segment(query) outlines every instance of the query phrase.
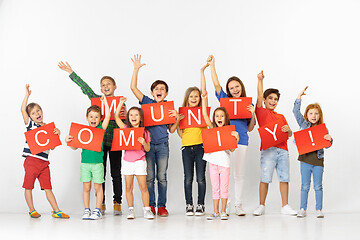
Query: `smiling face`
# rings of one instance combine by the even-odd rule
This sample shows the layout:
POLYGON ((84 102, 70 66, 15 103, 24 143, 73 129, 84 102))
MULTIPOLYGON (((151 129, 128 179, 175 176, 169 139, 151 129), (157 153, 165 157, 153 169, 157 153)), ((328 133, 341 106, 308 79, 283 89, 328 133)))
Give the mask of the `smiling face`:
POLYGON ((139 110, 135 109, 131 109, 130 111, 129 109, 128 116, 128 120, 130 123, 132 127, 139 127, 141 119, 141 116, 139 110))
POLYGON ((101 80, 101 92, 107 97, 112 97, 114 96, 114 92, 116 89, 117 88, 113 81, 114 80, 112 80, 108 78, 105 78, 101 80))
POLYGON ((92 111, 88 112, 86 119, 87 119, 89 126, 93 127, 97 127, 99 124, 101 119, 101 115, 100 112, 95 111, 92 111))
POLYGON ((158 84, 152 89, 151 94, 154 98, 155 101, 158 102, 163 102, 165 98, 168 94, 167 89, 166 91, 166 86, 163 84, 158 84))
POLYGON ((242 89, 241 84, 237 81, 233 80, 228 83, 228 88, 230 93, 232 97, 237 97, 235 98, 242 97, 242 89))
POLYGON ((39 105, 34 105, 34 107, 30 110, 28 114, 32 121, 33 121, 38 124, 43 124, 43 114, 42 110, 39 105))
POLYGON ((275 93, 272 93, 268 95, 264 101, 265 107, 267 109, 273 111, 276 107, 278 103, 279 98, 278 97, 275 93))
POLYGON ((226 115, 224 111, 222 110, 216 110, 214 113, 214 123, 215 123, 217 127, 221 127, 225 125, 226 121, 226 115))
POLYGON ((190 94, 188 98, 188 107, 198 107, 200 102, 200 95, 199 91, 195 90, 193 90, 190 94))
POLYGON ((313 125, 315 125, 319 122, 320 116, 319 110, 316 108, 311 108, 313 109, 308 110, 307 114, 307 118, 309 122, 313 125))

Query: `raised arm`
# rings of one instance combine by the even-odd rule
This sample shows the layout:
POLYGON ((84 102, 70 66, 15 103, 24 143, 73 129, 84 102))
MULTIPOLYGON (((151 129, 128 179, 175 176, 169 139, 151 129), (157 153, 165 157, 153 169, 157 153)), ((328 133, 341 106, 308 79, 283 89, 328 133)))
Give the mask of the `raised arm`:
POLYGON ((204 119, 208 127, 208 128, 212 128, 213 126, 209 117, 207 113, 207 92, 205 92, 201 94, 202 100, 202 111, 204 119))
POLYGON ((127 99, 128 98, 122 97, 120 100, 119 105, 118 105, 114 115, 116 123, 120 128, 124 128, 125 126, 124 122, 120 119, 119 115, 122 107, 123 106, 127 99))
POLYGON ((305 91, 307 90, 308 86, 306 86, 299 94, 297 98, 294 103, 293 112, 294 115, 298 124, 301 127, 305 127, 303 126, 306 122, 306 121, 304 117, 301 113, 300 111, 301 105, 301 97, 304 95, 306 95, 305 91))
POLYGON ((29 122, 29 116, 26 111, 26 107, 27 105, 28 99, 31 93, 31 90, 29 88, 29 84, 26 84, 26 91, 25 96, 22 103, 21 107, 21 111, 23 118, 25 124, 27 125, 29 122))
POLYGON ((262 106, 263 98, 263 83, 264 75, 262 70, 257 76, 258 80, 258 84, 257 91, 258 93, 256 106, 260 108, 262 106))
POLYGON ((210 66, 211 71, 211 75, 214 86, 215 89, 217 94, 220 95, 221 89, 221 88, 216 71, 215 66, 215 60, 213 55, 210 55, 207 60, 207 62, 210 66))
POLYGON ((68 62, 65 62, 65 63, 61 61, 61 62, 58 63, 58 67, 62 70, 68 72, 70 74, 72 74, 74 72, 68 62))
POLYGON ((133 63, 134 67, 134 69, 131 81, 131 85, 130 87, 132 91, 138 100, 141 102, 143 98, 143 93, 138 89, 137 84, 138 75, 139 69, 143 66, 147 64, 141 64, 141 55, 137 55, 139 54, 135 55, 134 54, 134 59, 131 59, 133 63))
POLYGON ((105 96, 103 96, 100 98, 103 103, 104 103, 105 109, 105 115, 104 119, 102 123, 102 127, 105 131, 108 126, 110 119, 110 111, 109 106, 108 104, 105 96))
MULTIPOLYGON (((209 65, 208 61, 207 64, 202 67, 200 71, 201 75, 201 93, 203 93, 207 92, 206 89, 206 83, 205 76, 204 72, 205 70, 209 65)), ((206 101, 206 107, 208 104, 208 100, 207 98, 203 101, 206 101)))

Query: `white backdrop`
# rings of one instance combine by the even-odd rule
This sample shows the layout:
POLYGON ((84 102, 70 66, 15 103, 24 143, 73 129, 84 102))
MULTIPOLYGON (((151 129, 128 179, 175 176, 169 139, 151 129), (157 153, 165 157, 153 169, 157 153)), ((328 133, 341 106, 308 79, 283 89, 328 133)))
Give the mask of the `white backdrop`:
MULTIPOLYGON (((335 143, 325 154, 324 195, 324 211, 329 212, 359 211, 360 207, 356 203, 360 195, 360 188, 355 184, 357 180, 356 173, 360 166, 356 142, 360 132, 356 125, 360 115, 357 107, 359 74, 360 35, 358 30, 360 2, 355 0, 333 1, 265 1, 147 1, 143 0, 121 1, 52 1, 0 0, 0 44, 1 118, 3 122, 0 138, 2 171, 0 178, 2 189, 0 196, 0 212, 26 212, 27 208, 23 195, 22 183, 24 174, 22 152, 25 130, 20 111, 20 107, 25 91, 25 84, 29 82, 32 92, 29 101, 38 102, 43 108, 45 122, 54 122, 62 132, 61 137, 63 144, 71 122, 86 124, 85 113, 90 101, 69 78, 67 73, 58 69, 57 62, 62 60, 70 63, 72 67, 96 92, 100 93, 99 80, 105 74, 115 78, 118 88, 115 93, 128 97, 128 107, 138 104, 129 87, 133 68, 130 58, 137 53, 142 54, 145 65, 139 72, 139 88, 147 95, 151 84, 155 79, 164 79, 169 85, 168 100, 174 100, 177 108, 181 105, 186 88, 195 85, 200 86, 200 70, 209 54, 214 54, 220 82, 223 87, 230 76, 238 76, 244 82, 248 96, 256 97, 257 73, 263 69, 265 75, 264 88, 274 87, 280 89, 281 97, 276 111, 285 115, 293 131, 299 130, 292 112, 293 102, 301 89, 309 85, 308 94, 304 97, 302 112, 306 105, 316 101, 322 105, 325 121, 335 143)), ((80 150, 74 151, 64 145, 52 151, 50 157, 53 189, 60 208, 67 212, 79 214, 82 210, 82 185, 79 180, 80 150)), ((181 140, 175 133, 170 138, 170 155, 168 175, 168 208, 170 212, 184 212, 183 173, 180 148, 181 140)), ((250 141, 246 169, 246 180, 244 194, 244 207, 248 213, 258 205, 260 141, 256 128, 250 135, 250 141)), ((300 199, 300 175, 296 148, 291 138, 288 142, 291 162, 290 204, 298 210, 300 199)), ((267 201, 267 211, 279 211, 281 204, 277 178, 274 174, 267 201)), ((34 193, 35 207, 42 212, 51 209, 37 183, 34 193)), ((206 73, 211 107, 218 106, 208 69, 206 73)), ((112 206, 111 178, 108 172, 106 193, 108 208, 112 206)), ((208 183, 206 200, 208 212, 212 207, 210 180, 208 183)), ((311 189, 309 209, 314 209, 314 193, 311 189)), ((139 192, 135 184, 136 194, 135 199, 137 206, 141 205, 139 192)))

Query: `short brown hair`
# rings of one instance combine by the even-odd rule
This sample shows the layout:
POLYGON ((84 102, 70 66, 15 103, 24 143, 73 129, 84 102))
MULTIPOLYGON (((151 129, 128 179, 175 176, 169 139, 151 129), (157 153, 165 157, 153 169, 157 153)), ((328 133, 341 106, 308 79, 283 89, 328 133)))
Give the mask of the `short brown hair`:
POLYGON ((213 127, 217 127, 217 126, 215 122, 215 115, 216 111, 220 110, 224 112, 225 114, 225 121, 224 126, 229 125, 230 125, 230 120, 229 115, 225 107, 218 107, 214 110, 213 115, 213 122, 212 120, 213 127))
POLYGON ((190 95, 192 91, 197 91, 199 92, 199 96, 200 98, 199 105, 197 106, 202 106, 201 103, 202 105, 201 93, 199 89, 200 88, 193 86, 195 87, 189 87, 186 91, 184 96, 184 100, 182 106, 183 107, 187 107, 188 103, 188 100, 190 95))
POLYGON ((165 89, 167 93, 168 91, 168 86, 166 82, 162 80, 156 80, 156 81, 152 83, 151 88, 151 93, 155 87, 160 84, 161 84, 165 85, 165 89))
POLYGON ((264 94, 263 95, 264 99, 268 98, 266 97, 273 93, 277 95, 279 101, 280 97, 280 93, 278 89, 268 88, 270 89, 265 90, 264 94))
POLYGON ((99 113, 101 117, 101 109, 100 107, 96 105, 94 105, 90 106, 87 110, 86 115, 86 118, 91 111, 99 113))
POLYGON ((241 86, 241 97, 246 97, 246 93, 244 84, 243 83, 238 77, 234 76, 233 76, 229 78, 226 84, 226 92, 228 97, 233 97, 230 93, 229 87, 228 86, 231 81, 235 81, 239 82, 239 83, 241 86))
POLYGON ((39 104, 35 103, 31 102, 33 103, 28 104, 26 107, 26 111, 29 117, 30 117, 30 113, 33 109, 36 105, 37 106, 40 108, 41 111, 42 109, 39 104))
POLYGON ((115 81, 112 77, 108 76, 103 76, 100 81, 100 85, 101 84, 103 80, 108 79, 116 86, 116 82, 115 81))
POLYGON ((312 103, 314 104, 309 104, 306 108, 304 115, 305 120, 308 122, 309 122, 308 118, 307 117, 308 111, 311 109, 318 109, 319 113, 319 121, 315 124, 317 125, 322 124, 324 123, 322 110, 319 104, 317 103, 312 103))

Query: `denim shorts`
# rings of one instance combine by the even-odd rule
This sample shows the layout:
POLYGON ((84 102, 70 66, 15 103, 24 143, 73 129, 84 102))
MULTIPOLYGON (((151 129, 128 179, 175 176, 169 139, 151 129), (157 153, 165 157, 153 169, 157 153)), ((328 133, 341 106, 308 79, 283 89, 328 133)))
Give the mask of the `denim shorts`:
POLYGON ((274 147, 261 151, 261 182, 267 183, 271 183, 274 170, 275 169, 276 169, 279 181, 282 182, 289 182, 289 155, 288 151, 285 150, 280 148, 274 147))

